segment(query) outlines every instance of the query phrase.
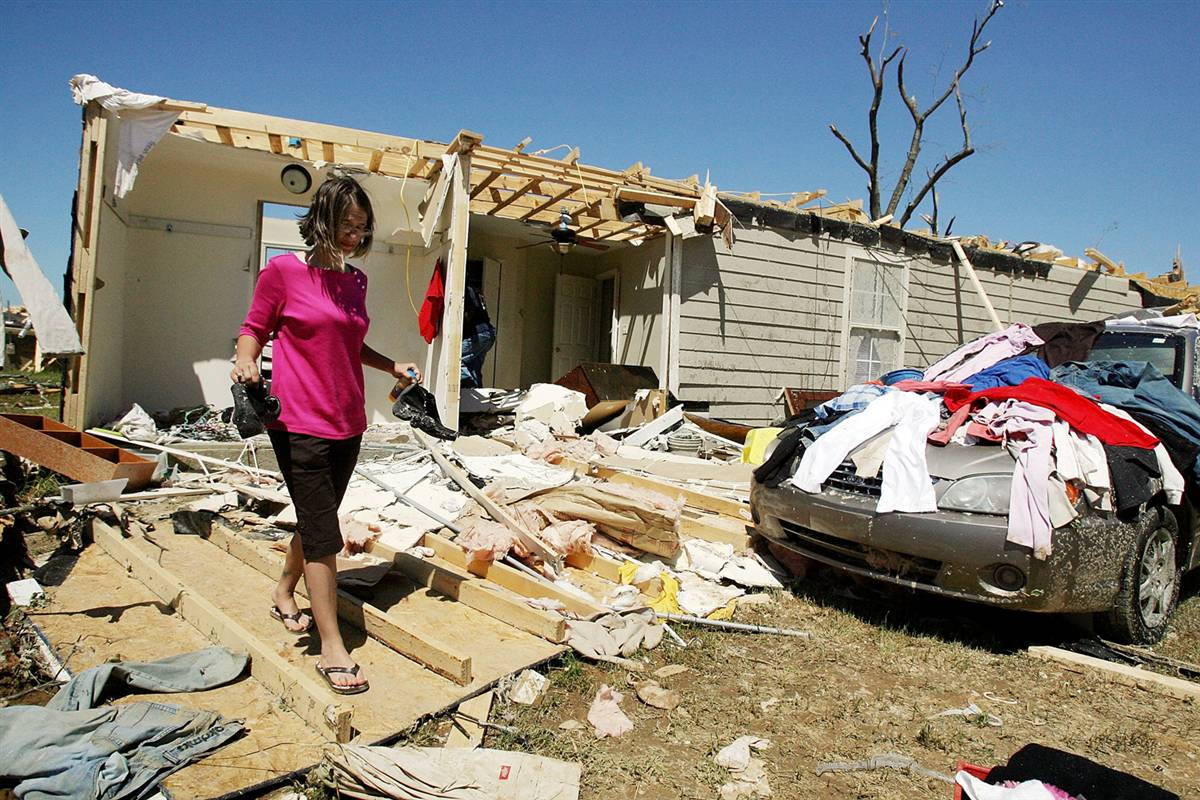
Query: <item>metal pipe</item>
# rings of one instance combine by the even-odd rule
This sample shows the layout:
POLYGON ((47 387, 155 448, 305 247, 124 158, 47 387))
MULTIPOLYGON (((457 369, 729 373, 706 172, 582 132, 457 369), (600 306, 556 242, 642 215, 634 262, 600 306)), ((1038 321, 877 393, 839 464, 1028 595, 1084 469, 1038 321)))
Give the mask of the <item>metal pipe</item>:
POLYGON ((716 620, 712 620, 691 616, 666 613, 655 613, 658 618, 716 628, 735 631, 772 634, 806 638, 810 637, 811 633, 792 629, 788 629, 716 620))

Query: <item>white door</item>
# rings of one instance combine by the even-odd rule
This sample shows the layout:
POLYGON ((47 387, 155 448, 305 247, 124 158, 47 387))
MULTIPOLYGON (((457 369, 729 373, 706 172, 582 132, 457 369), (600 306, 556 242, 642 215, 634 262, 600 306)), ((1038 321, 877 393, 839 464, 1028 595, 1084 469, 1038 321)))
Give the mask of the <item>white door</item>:
POLYGON ((551 380, 557 380, 581 362, 594 361, 596 357, 596 305, 597 283, 594 279, 572 275, 558 274, 556 284, 556 292, 551 380))

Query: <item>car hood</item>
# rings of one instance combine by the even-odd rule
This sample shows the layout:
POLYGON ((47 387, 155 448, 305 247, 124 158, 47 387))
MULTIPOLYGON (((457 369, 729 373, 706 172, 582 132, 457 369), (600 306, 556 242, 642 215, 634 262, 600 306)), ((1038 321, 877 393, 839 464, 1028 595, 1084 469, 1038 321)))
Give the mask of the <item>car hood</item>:
POLYGON ((990 473, 1011 474, 1016 463, 1005 447, 994 445, 978 445, 968 446, 951 444, 944 446, 928 445, 926 454, 928 469, 931 476, 950 480, 954 480, 973 475, 990 473))

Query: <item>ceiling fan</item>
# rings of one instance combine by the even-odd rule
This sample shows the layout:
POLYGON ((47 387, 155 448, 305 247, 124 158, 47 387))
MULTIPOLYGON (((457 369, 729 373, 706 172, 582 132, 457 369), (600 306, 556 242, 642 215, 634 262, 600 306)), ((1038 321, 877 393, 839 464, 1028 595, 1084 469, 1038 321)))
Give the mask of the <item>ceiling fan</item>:
POLYGON ((571 251, 576 244, 593 249, 604 251, 609 248, 605 245, 599 244, 593 241, 579 238, 576 231, 570 227, 571 217, 565 207, 560 210, 560 219, 558 225, 549 230, 549 238, 517 247, 516 249, 524 249, 543 244, 549 244, 554 251, 562 255, 571 251))

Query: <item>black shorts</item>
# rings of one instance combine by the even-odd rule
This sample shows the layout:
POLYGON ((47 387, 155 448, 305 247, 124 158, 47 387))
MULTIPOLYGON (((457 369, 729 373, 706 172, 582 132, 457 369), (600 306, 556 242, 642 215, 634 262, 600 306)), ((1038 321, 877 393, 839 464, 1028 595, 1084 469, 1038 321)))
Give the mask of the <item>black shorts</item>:
POLYGON ((337 554, 344 547, 337 512, 356 464, 362 436, 336 440, 276 430, 267 430, 296 511, 298 532, 305 560, 311 561, 337 554))

